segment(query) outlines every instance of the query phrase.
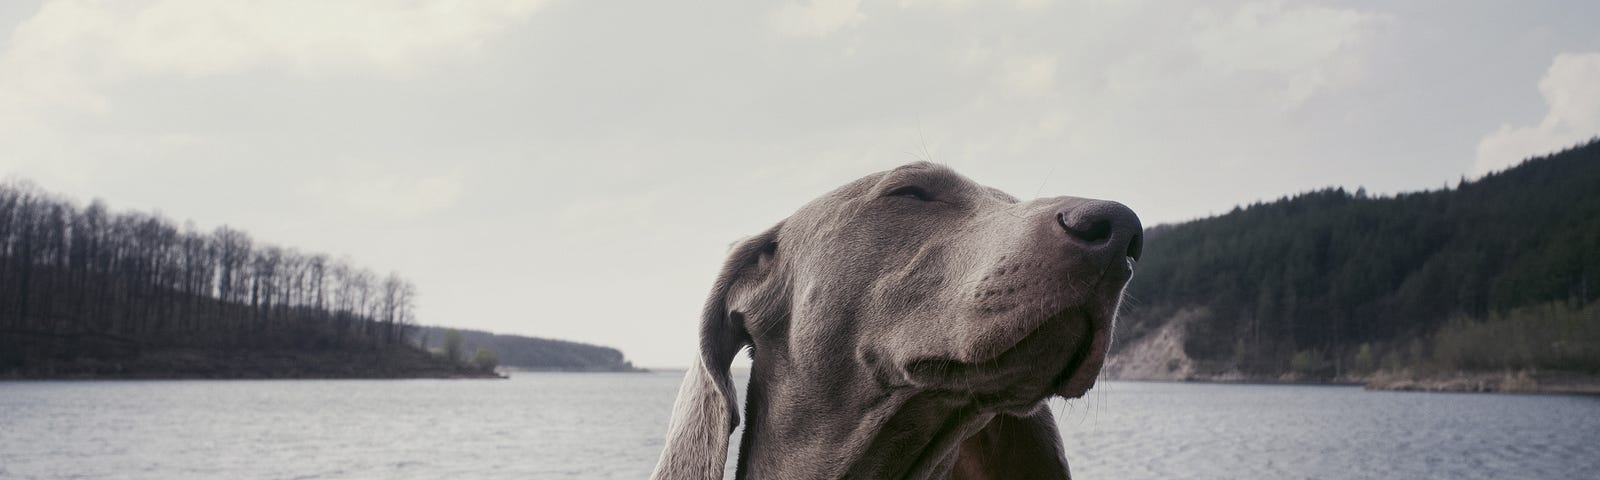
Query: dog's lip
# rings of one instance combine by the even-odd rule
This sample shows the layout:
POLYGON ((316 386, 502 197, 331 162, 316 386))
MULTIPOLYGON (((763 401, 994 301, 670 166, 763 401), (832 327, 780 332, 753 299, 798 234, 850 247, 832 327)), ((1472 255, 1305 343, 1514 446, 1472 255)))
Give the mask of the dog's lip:
POLYGON ((1054 391, 1058 395, 1069 399, 1082 397, 1094 386, 1108 354, 1109 334, 1104 323, 1097 319, 1090 319, 1088 332, 1089 344, 1081 346, 1074 354, 1074 358, 1066 369, 1062 371, 1054 391))
MULTIPOLYGON (((1072 315, 1081 315, 1085 325, 1084 335, 1092 340, 1090 345, 1080 345, 1075 349, 1061 353, 1071 356, 1063 370, 1056 374, 1048 385, 1049 391, 1059 393, 1069 378, 1083 366, 1085 359, 1092 357, 1090 349, 1101 328, 1095 315, 1082 305, 1062 309, 1046 317, 997 354, 975 361, 963 360, 946 356, 936 356, 918 357, 906 363, 903 371, 912 377, 937 381, 950 379, 1001 361, 1007 357, 1011 356, 1052 323, 1073 321, 1072 315)), ((1094 368, 1099 368, 1097 363, 1094 368)))
MULTIPOLYGON (((1080 347, 1068 369, 1062 372, 1064 379, 1058 382, 1055 393, 1067 399, 1080 398, 1093 388, 1109 353, 1110 333, 1116 313, 1116 304, 1113 300, 1108 309, 1095 311, 1085 310, 1088 319, 1090 344, 1080 347)), ((1121 286, 1117 290, 1119 296, 1132 274, 1136 261, 1125 257, 1119 265, 1113 265, 1102 272, 1102 276, 1096 283, 1106 282, 1109 276, 1121 286)))

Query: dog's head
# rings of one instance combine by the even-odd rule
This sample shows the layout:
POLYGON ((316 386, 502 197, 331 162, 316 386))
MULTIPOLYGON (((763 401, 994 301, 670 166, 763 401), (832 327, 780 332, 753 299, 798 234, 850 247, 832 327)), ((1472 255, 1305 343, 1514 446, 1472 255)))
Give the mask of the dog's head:
MULTIPOLYGON (((727 373, 733 354, 749 345, 758 359, 779 358, 795 371, 829 372, 844 369, 869 374, 874 387, 952 392, 989 411, 1027 412, 1052 395, 1079 397, 1092 387, 1106 354, 1117 306, 1142 246, 1142 230, 1136 214, 1118 203, 1067 197, 1043 198, 1025 202, 972 181, 939 164, 919 163, 869 175, 818 198, 769 230, 736 244, 706 305, 702 326, 701 361, 681 392, 677 414, 718 412, 723 440, 737 422, 737 405, 727 373)), ((680 419, 674 418, 673 437, 679 436, 680 419)))

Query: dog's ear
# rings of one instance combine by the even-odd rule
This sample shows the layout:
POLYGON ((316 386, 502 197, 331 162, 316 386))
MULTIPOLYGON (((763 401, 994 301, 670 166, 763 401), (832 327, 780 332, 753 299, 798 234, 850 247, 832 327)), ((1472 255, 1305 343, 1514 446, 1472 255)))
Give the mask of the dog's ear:
POLYGON ((770 269, 770 257, 773 253, 779 227, 775 226, 761 234, 734 244, 706 302, 701 316, 699 357, 692 363, 680 388, 670 423, 666 444, 652 477, 656 479, 701 479, 722 478, 731 434, 739 422, 737 395, 730 373, 732 359, 750 340, 741 315, 731 311, 728 300, 735 287, 753 279, 747 277, 758 271, 770 269))
POLYGON ((1021 417, 998 413, 988 425, 962 442, 951 478, 963 480, 1023 478, 1034 479, 1070 479, 1069 469, 1062 450, 1057 426, 1049 409, 1043 406, 1030 415, 1021 417))

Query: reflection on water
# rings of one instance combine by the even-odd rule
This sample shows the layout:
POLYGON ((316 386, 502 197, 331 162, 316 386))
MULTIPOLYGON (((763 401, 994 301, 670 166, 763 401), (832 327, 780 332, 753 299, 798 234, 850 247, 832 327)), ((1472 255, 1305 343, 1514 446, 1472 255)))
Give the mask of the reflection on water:
MULTIPOLYGON (((0 479, 104 478, 161 479, 469 478, 476 479, 573 478, 643 479, 654 464, 681 373, 646 374, 523 373, 510 380, 318 381, 0 382, 0 479)), ((1063 429, 1068 457, 1078 478, 1589 478, 1600 469, 1600 397, 1364 392, 1355 388, 1106 382, 1082 401, 1052 403, 1063 429)))
POLYGON ((1087 398, 1056 410, 1070 464, 1079 478, 1222 478, 1523 479, 1590 479, 1600 467, 1600 397, 1372 392, 1352 387, 1187 384, 1108 382, 1087 398))

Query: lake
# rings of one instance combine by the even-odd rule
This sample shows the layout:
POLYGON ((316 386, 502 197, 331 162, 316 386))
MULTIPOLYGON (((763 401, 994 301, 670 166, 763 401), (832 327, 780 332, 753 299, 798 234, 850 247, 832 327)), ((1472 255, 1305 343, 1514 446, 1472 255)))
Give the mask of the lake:
MULTIPOLYGON (((65 381, 0 382, 0 479, 548 479, 637 479, 647 477, 656 459, 681 372, 640 374, 517 373, 511 380, 65 381)), ((1600 470, 1600 397, 1370 392, 1351 387, 1104 382, 1085 399, 1053 402, 1076 479, 1202 478, 1323 478, 1558 479, 1591 478, 1600 470)))

